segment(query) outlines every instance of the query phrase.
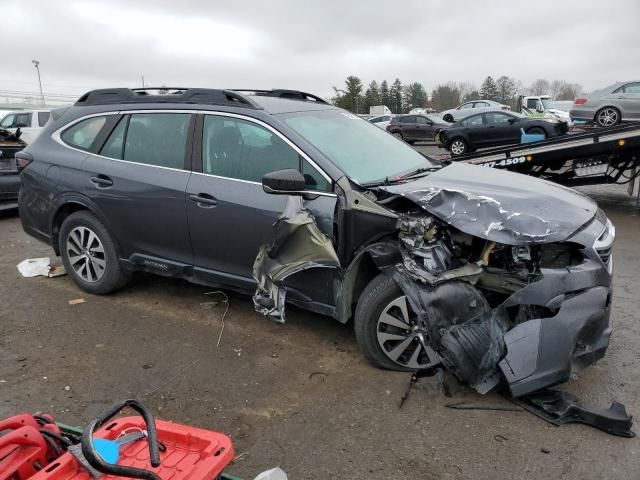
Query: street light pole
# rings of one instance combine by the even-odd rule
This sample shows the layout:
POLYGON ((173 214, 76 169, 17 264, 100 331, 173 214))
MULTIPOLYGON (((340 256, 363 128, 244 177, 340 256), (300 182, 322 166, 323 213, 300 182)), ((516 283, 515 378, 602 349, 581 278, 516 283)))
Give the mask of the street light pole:
POLYGON ((39 86, 41 98, 41 102, 43 107, 45 106, 45 102, 44 99, 42 86, 40 72, 39 67, 39 63, 41 63, 37 60, 31 60, 34 65, 37 71, 39 86))

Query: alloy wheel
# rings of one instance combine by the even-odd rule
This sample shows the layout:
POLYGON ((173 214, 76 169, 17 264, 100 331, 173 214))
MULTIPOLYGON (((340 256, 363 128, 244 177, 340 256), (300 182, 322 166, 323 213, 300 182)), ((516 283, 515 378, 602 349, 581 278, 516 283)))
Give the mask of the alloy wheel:
POLYGON ((466 148, 464 142, 461 140, 455 140, 451 143, 450 150, 454 155, 460 155, 464 153, 466 148))
POLYGON ((403 367, 411 369, 420 369, 432 365, 427 352, 427 330, 419 326, 415 316, 408 308, 406 296, 401 296, 389 303, 383 310, 378 320, 376 332, 378 343, 386 356, 393 362, 403 367))
POLYGON ((102 243, 96 234, 90 229, 84 226, 79 226, 72 229, 67 237, 66 248, 66 252, 71 266, 77 275, 85 281, 90 283, 94 283, 100 280, 104 275, 106 264, 105 252, 102 243))
POLYGON ((605 108, 599 113, 598 118, 598 123, 602 126, 612 126, 618 124, 618 118, 619 114, 615 109, 611 108, 605 108))

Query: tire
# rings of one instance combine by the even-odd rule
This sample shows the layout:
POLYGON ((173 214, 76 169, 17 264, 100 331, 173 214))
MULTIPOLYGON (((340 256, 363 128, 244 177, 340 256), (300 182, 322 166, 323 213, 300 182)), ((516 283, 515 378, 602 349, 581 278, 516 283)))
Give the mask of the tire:
POLYGON ((407 140, 407 142, 409 145, 413 145, 417 142, 413 140, 407 140))
POLYGON ((463 155, 469 151, 469 148, 465 140, 461 138, 453 138, 449 144, 449 150, 452 156, 458 156, 463 155))
POLYGON ((404 138, 401 132, 393 132, 392 135, 400 140, 404 140, 404 138))
POLYGON ((399 371, 411 371, 428 366, 429 360, 424 350, 423 344, 417 336, 422 335, 425 340, 424 332, 415 326, 416 318, 408 306, 405 295, 393 279, 384 274, 379 274, 364 289, 358 301, 354 319, 354 328, 356 340, 360 348, 367 358, 374 366, 385 369, 399 371), (405 340, 407 346, 396 362, 387 352, 391 352, 396 347, 400 348, 405 340), (401 312, 404 303, 409 322, 395 321, 402 317, 401 312), (393 324, 389 324, 385 322, 390 315, 398 325, 406 324, 406 328, 400 328, 393 324), (386 337, 404 337, 404 340, 396 339, 382 340, 386 337), (419 350, 415 361, 411 362, 416 351, 419 350), (381 342, 385 345, 384 349, 381 342))
POLYGON ((454 122, 454 119, 452 115, 450 114, 446 114, 443 118, 443 120, 447 122, 452 123, 454 122))
POLYGON ((617 108, 613 107, 604 107, 597 112, 594 119, 598 126, 603 127, 612 127, 619 124, 621 121, 621 112, 617 108))
POLYGON ((119 262, 119 256, 116 244, 104 225, 100 222, 96 216, 87 211, 78 211, 68 216, 63 222, 60 229, 59 238, 60 253, 66 272, 81 289, 89 293, 100 295, 111 293, 124 286, 130 278, 131 273, 122 269, 119 262))
POLYGON ((527 134, 531 134, 544 135, 545 140, 547 138, 547 134, 545 130, 543 128, 539 127, 533 127, 526 131, 527 134))

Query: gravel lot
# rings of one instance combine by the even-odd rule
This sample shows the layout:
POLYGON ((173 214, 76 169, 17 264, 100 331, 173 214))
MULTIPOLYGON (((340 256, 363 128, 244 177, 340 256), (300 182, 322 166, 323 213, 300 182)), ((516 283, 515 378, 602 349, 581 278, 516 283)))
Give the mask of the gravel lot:
MULTIPOLYGON (((236 454, 247 453, 228 471, 246 478, 278 464, 294 479, 348 478, 353 479, 640 479, 640 440, 613 437, 579 424, 556 428, 525 412, 457 411, 445 407, 455 401, 505 402, 496 394, 484 396, 454 385, 454 399, 442 396, 435 381, 424 379, 401 410, 397 407, 410 377, 406 374, 381 371, 369 366, 357 349, 350 325, 342 326, 328 318, 289 308, 287 325, 278 325, 254 313, 249 297, 229 293, 230 305, 220 346, 216 347, 225 305, 209 303, 219 297, 203 295, 211 289, 178 281, 139 274, 127 289, 106 298, 88 295, 78 290, 68 277, 23 279, 15 267, 24 258, 53 255, 48 247, 24 234, 16 213, 0 216, 0 293, 4 301, 0 314, 0 417, 20 411, 52 411, 60 421, 81 425, 116 399, 137 396, 160 417, 226 432, 234 439, 236 454), (70 305, 69 300, 83 298, 85 303, 70 305)), ((606 406, 613 398, 625 404, 630 413, 640 413, 640 300, 638 296, 640 209, 621 186, 582 189, 597 200, 616 224, 617 232, 612 344, 605 359, 564 386, 587 402, 606 406)), ((418 147, 431 153, 433 147, 418 147)))

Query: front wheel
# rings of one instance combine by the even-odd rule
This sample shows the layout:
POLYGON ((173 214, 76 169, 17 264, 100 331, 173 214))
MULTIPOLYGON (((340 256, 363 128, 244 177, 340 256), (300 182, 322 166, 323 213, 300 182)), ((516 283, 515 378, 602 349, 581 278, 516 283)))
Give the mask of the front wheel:
POLYGON ((596 122, 599 126, 604 127, 609 127, 614 126, 620 123, 621 119, 621 115, 619 111, 615 108, 611 107, 605 107, 599 111, 596 115, 596 122))
POLYGON ((404 294, 393 279, 384 274, 379 274, 364 289, 357 305, 354 320, 354 327, 357 343, 369 361, 374 365, 380 368, 401 371, 417 370, 432 365, 425 349, 428 339, 426 330, 418 326, 417 317, 411 309, 404 294))
POLYGON ((59 249, 66 272, 81 289, 91 294, 106 294, 121 288, 129 279, 130 273, 121 268, 115 243, 106 228, 95 215, 87 211, 79 211, 68 216, 61 225, 59 236, 59 249))
POLYGON ((454 119, 452 115, 450 114, 446 114, 443 118, 443 120, 447 122, 452 123, 454 122, 454 119))
POLYGON ((455 138, 457 139, 452 140, 449 146, 450 151, 453 156, 457 156, 465 154, 468 150, 468 146, 464 140, 460 138, 455 138))
POLYGON ((400 140, 403 140, 403 136, 402 133, 398 132, 395 132, 391 134, 396 138, 400 140))

